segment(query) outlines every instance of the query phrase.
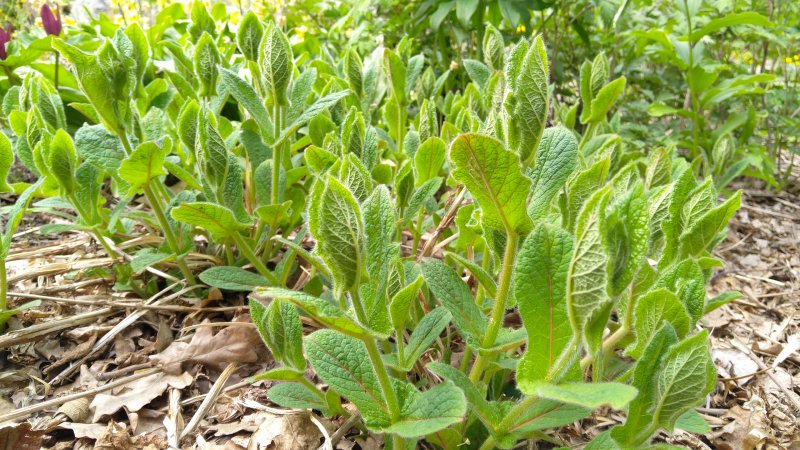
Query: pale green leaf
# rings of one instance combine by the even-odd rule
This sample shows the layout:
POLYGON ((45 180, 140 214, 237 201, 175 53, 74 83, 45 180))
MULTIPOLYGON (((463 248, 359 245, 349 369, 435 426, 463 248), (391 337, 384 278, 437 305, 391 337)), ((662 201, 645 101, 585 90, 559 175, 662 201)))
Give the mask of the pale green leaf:
POLYGON ((563 187, 569 177, 575 169, 577 165, 578 142, 572 132, 562 126, 545 128, 536 156, 535 164, 531 172, 532 187, 531 196, 528 202, 527 211, 532 220, 537 221, 546 216, 553 199, 563 187))
POLYGON ((589 408, 596 408, 603 405, 609 405, 616 409, 622 409, 636 397, 638 391, 635 387, 620 383, 612 382, 594 382, 590 383, 576 383, 555 385, 545 384, 538 386, 537 392, 540 397, 589 408))
POLYGON ((250 292, 257 287, 266 286, 270 284, 262 275, 247 271, 239 267, 231 266, 215 266, 201 273, 199 277, 202 282, 210 286, 227 290, 250 292))

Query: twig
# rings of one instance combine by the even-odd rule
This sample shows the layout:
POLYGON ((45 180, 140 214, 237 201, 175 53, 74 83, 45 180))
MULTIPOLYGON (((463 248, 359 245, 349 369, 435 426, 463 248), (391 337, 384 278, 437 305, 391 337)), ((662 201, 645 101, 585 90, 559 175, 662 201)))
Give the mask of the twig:
MULTIPOLYGON (((226 387, 222 390, 222 393, 225 393, 248 386, 248 385, 253 384, 249 381, 246 380, 226 387)), ((185 406, 196 403, 204 399, 208 394, 202 394, 181 401, 179 406, 185 406)))
MULTIPOLYGON (((347 431, 351 429, 360 418, 360 414, 357 412, 352 415, 330 436, 329 441, 331 446, 335 445, 343 438, 347 431)), ((317 450, 326 450, 325 443, 324 445, 319 446, 317 450)))
POLYGON ((117 314, 121 312, 110 307, 107 307, 74 316, 33 325, 20 330, 10 332, 0 337, 0 349, 29 342, 40 338, 43 336, 69 328, 79 326, 93 322, 102 317, 117 314))
POLYGON ((159 368, 153 368, 128 376, 98 387, 73 394, 67 395, 25 407, 17 409, 11 412, 0 416, 0 423, 3 423, 28 417, 32 414, 57 406, 70 401, 94 395, 114 388, 128 383, 135 380, 160 372, 159 368))
POLYGON ((744 344, 740 342, 734 337, 731 341, 732 344, 747 355, 750 359, 754 361, 761 371, 763 371, 774 383, 781 391, 786 399, 791 402, 795 409, 795 412, 800 412, 800 403, 793 397, 791 392, 778 381, 773 374, 771 368, 769 367, 744 344))
POLYGON ((221 394, 225 384, 229 378, 234 372, 239 365, 236 363, 230 363, 220 375, 203 401, 189 422, 180 434, 180 440, 193 433, 215 401, 220 394, 221 394))

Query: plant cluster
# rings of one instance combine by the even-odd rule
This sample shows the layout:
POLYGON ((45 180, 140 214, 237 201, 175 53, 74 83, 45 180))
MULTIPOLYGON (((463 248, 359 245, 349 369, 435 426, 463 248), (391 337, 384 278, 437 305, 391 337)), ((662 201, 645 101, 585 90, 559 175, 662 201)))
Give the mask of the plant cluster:
POLYGON ((115 264, 116 287, 145 295, 161 287, 143 271, 154 266, 190 286, 200 283, 223 290, 251 292, 251 317, 279 366, 254 379, 280 381, 268 390, 269 400, 286 407, 312 409, 327 415, 355 414, 342 403, 352 403, 368 431, 385 434, 392 448, 413 448, 421 438, 438 447, 510 448, 523 439, 555 440, 545 432, 574 423, 604 404, 627 412, 628 420, 596 438, 590 448, 669 448, 651 441, 658 430, 704 431, 708 428, 694 409, 716 385, 707 334, 698 324, 703 315, 737 297, 735 292, 707 300, 705 286, 719 261, 710 255, 740 203, 740 192, 721 202, 712 178, 697 179, 703 159, 686 160, 670 145, 644 151, 618 133, 620 117, 609 118, 626 89, 626 77, 614 78, 605 53, 581 66, 578 99, 550 119, 553 98, 546 44, 540 35, 508 46, 499 30, 488 26, 481 42, 482 58, 463 60, 470 81, 457 90, 445 89, 451 74, 415 51, 411 38, 364 54, 351 47, 293 45, 279 26, 248 13, 237 27, 216 21, 201 2, 195 2, 186 21, 171 7, 147 32, 136 23, 120 28, 101 18, 85 29, 45 41, 71 64, 58 89, 47 75, 30 70, 4 96, 2 107, 14 139, 0 138, 0 168, 3 181, 15 157, 39 179, 34 185, 1 183, 4 191, 22 192, 6 226, 2 250, 6 256, 13 231, 26 208, 54 213, 69 222, 42 227, 45 233, 81 230, 92 234, 115 264), (509 310, 518 311, 522 324, 505 323, 509 310), (301 317, 316 323, 315 332, 304 333, 301 317), (307 377, 308 363, 322 385, 307 377), (157 238, 130 240, 148 232, 157 238))

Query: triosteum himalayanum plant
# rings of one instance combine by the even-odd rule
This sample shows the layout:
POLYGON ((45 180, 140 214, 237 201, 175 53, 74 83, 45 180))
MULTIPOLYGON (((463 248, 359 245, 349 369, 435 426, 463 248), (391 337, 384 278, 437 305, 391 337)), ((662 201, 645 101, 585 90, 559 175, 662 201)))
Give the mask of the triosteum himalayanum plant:
POLYGON ((2 241, 3 256, 28 201, 40 210, 55 211, 71 223, 45 227, 45 233, 79 229, 91 233, 109 256, 128 263, 116 267, 117 287, 145 295, 158 287, 141 273, 156 267, 195 289, 203 284, 226 290, 252 291, 251 317, 279 366, 254 378, 279 381, 268 390, 268 399, 284 407, 312 409, 327 415, 359 415, 368 431, 384 434, 390 448, 412 448, 422 439, 440 448, 510 448, 525 438, 560 443, 546 432, 573 423, 605 405, 627 412, 627 420, 599 436, 589 448, 667 448, 650 442, 658 430, 703 431, 707 426, 694 409, 715 386, 706 333, 697 324, 704 314, 735 297, 732 293, 707 301, 705 287, 712 269, 721 263, 709 255, 739 205, 739 193, 719 204, 712 180, 696 181, 694 166, 670 149, 656 148, 645 154, 628 148, 607 117, 625 89, 625 77, 609 80, 609 63, 602 54, 581 69, 580 102, 566 111, 560 125, 547 127, 550 98, 546 49, 541 38, 522 40, 508 50, 498 30, 488 28, 483 43, 484 61, 464 60, 471 82, 458 91, 443 92, 451 73, 437 74, 407 40, 364 56, 352 48, 304 47, 299 55, 277 25, 246 15, 235 33, 227 26, 220 29, 202 3, 193 4, 188 23, 171 18, 179 10, 170 8, 147 33, 136 24, 111 32, 96 46, 82 46, 79 39, 51 38, 74 72, 59 91, 42 75, 28 75, 3 99, 3 112, 17 138, 0 140, 3 176, 15 156, 41 179, 34 186, 0 186, 22 193, 2 241), (126 241, 136 229, 148 229, 164 239, 126 241), (517 309, 523 325, 505 326, 508 311, 517 309), (81 114, 79 127, 64 112, 65 95, 72 115, 81 114), (302 316, 315 330, 304 334, 302 316), (313 252, 305 245, 309 231, 314 243, 313 252), (306 377, 309 362, 315 378, 306 377))

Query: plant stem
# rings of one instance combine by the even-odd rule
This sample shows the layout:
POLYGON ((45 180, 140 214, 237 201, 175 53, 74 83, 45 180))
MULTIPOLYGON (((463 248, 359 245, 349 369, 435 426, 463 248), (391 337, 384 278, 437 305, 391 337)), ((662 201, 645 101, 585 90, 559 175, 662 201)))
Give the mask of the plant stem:
MULTIPOLYGON (((0 312, 6 311, 7 307, 7 280, 6 261, 4 257, 0 269, 0 312)), ((0 326, 0 331, 2 331, 2 326, 0 326)))
POLYGON ((237 248, 248 261, 254 266, 256 270, 270 282, 273 286, 277 286, 279 282, 275 276, 254 253, 252 249, 242 236, 234 232, 233 237, 234 243, 236 244, 237 248))
POLYGON ((58 91, 59 83, 59 75, 60 57, 60 53, 57 51, 55 51, 54 60, 55 60, 55 64, 54 83, 56 92, 58 91))
POLYGON ((400 419, 400 410, 398 401, 389 376, 385 366, 382 360, 377 346, 374 339, 369 338, 365 338, 361 340, 364 342, 372 364, 374 368, 391 416, 391 420, 393 423, 400 419))
MULTIPOLYGON (((514 231, 509 231, 502 265, 500 279, 494 305, 492 310, 488 327, 482 343, 482 348, 489 348, 493 346, 504 320, 506 302, 510 288, 519 240, 519 236, 514 231)), ((470 380, 474 383, 480 380, 486 365, 493 356, 478 353, 475 362, 470 373, 470 380)))
MULTIPOLYGON (((271 179, 270 203, 276 206, 279 202, 279 182, 282 160, 282 144, 278 145, 274 145, 272 149, 273 155, 273 163, 271 179)), ((281 109, 276 99, 273 108, 273 121, 275 138, 277 139, 281 131, 281 109)), ((272 99, 275 99, 274 94, 272 99)))
POLYGON ((186 264, 184 258, 178 254, 179 248, 177 240, 161 205, 161 200, 150 187, 150 181, 144 187, 144 193, 163 231, 169 246, 176 256, 176 262, 189 286, 195 285, 196 281, 191 271, 186 264))

